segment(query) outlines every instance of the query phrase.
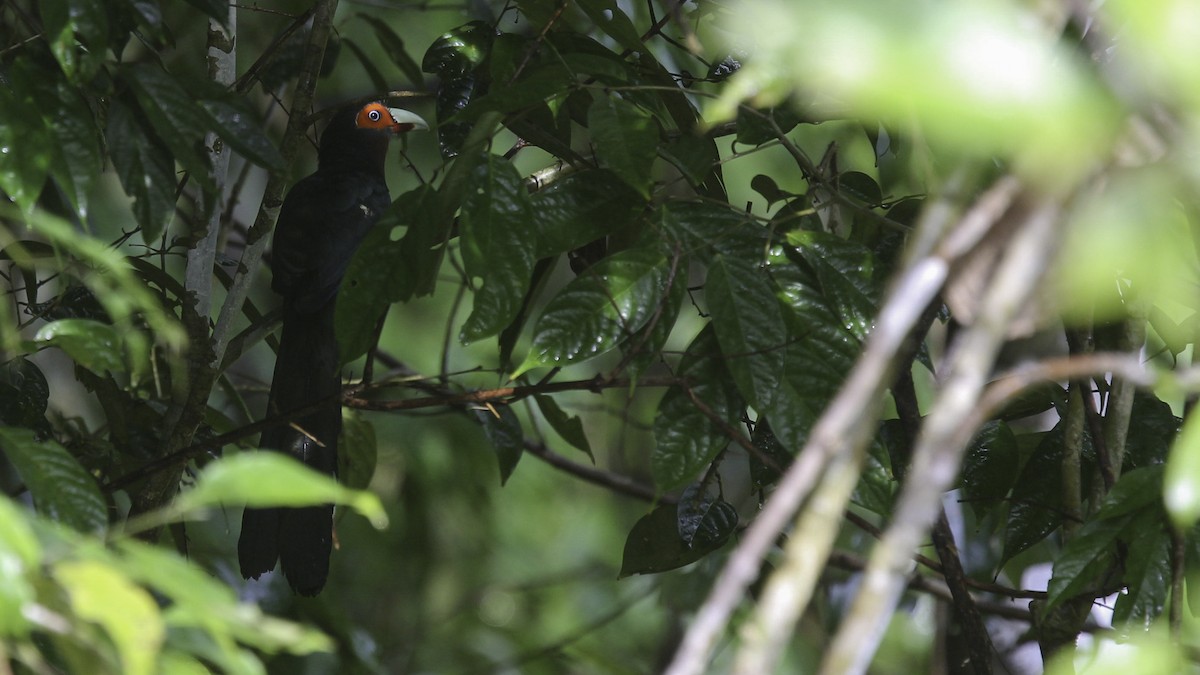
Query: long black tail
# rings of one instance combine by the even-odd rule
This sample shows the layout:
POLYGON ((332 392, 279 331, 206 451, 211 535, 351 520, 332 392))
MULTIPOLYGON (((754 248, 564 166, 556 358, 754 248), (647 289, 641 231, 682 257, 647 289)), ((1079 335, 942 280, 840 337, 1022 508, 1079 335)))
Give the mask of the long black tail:
MULTIPOLYGON (((318 408, 263 431, 260 447, 286 452, 318 471, 333 476, 337 474, 337 441, 341 427, 339 355, 334 330, 334 302, 330 301, 316 313, 302 313, 286 309, 270 394, 268 415, 282 415, 320 403, 318 408)), ((300 508, 248 508, 244 511, 238 546, 240 568, 244 578, 256 578, 274 568, 277 560, 291 587, 299 594, 311 596, 321 591, 327 578, 332 544, 332 504, 300 508)))

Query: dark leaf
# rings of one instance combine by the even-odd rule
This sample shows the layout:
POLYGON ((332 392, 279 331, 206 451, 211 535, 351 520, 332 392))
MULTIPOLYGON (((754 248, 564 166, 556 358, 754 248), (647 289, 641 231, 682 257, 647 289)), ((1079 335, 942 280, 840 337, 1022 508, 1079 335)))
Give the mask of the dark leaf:
POLYGON ((496 405, 474 410, 475 419, 482 426, 486 436, 496 454, 500 473, 501 485, 505 484, 515 470, 517 464, 524 450, 523 436, 519 420, 509 405, 496 405))
POLYGON ((531 198, 533 221, 538 233, 536 257, 542 258, 573 250, 631 225, 646 202, 639 195, 609 170, 591 170, 570 175, 535 193, 531 198))
POLYGON ((1145 510, 1134 519, 1126 530, 1129 536, 1124 572, 1122 578, 1126 585, 1126 592, 1119 594, 1115 603, 1113 619, 1114 627, 1124 627, 1130 630, 1143 630, 1162 614, 1167 604, 1171 583, 1171 537, 1163 524, 1167 519, 1159 508, 1145 510))
POLYGON ((241 103, 228 100, 207 99, 201 102, 203 109, 211 116, 211 129, 235 150, 248 160, 270 169, 278 170, 283 168, 283 160, 278 150, 264 132, 261 121, 241 103))
POLYGON ((110 157, 127 195, 134 198, 133 210, 146 242, 156 241, 173 212, 175 201, 175 168, 170 152, 159 140, 155 134, 136 118, 134 112, 118 101, 113 101, 109 106, 106 136, 110 157))
POLYGON ((658 141, 658 131, 651 116, 646 112, 623 99, 611 95, 598 97, 589 111, 588 123, 601 165, 610 169, 641 194, 648 198, 652 179, 652 166, 656 156, 658 141))
POLYGON ((538 245, 532 206, 522 178, 510 162, 490 153, 484 162, 477 166, 472 179, 475 189, 466 193, 460 219, 460 243, 465 270, 470 279, 482 279, 482 286, 476 291, 474 306, 460 333, 460 340, 467 343, 497 334, 509 325, 520 309, 529 286, 538 245))
POLYGON ((677 507, 673 504, 667 504, 656 508, 638 521, 630 531, 625 544, 621 569, 619 576, 623 578, 636 574, 654 574, 682 567, 698 560, 719 547, 687 546, 679 536, 677 507))
MULTIPOLYGON (((423 79, 420 68, 408 53, 400 36, 384 21, 371 15, 360 13, 358 16, 370 24, 380 44, 394 65, 396 65, 413 86, 420 88, 423 83, 423 79)), ((383 86, 378 91, 387 91, 391 87, 383 86)))
POLYGON ((343 408, 342 430, 338 445, 338 482, 350 489, 366 490, 374 474, 377 460, 377 443, 374 425, 365 418, 361 412, 347 408, 343 408))
POLYGON ((992 420, 983 426, 967 448, 963 463, 961 479, 964 499, 979 518, 999 505, 1012 487, 1017 475, 1020 460, 1015 436, 1006 423, 992 420))
POLYGON ((481 21, 473 21, 448 31, 433 42, 424 55, 421 65, 423 71, 444 78, 464 77, 485 62, 496 34, 488 23, 481 21))
POLYGON ((0 366, 0 424, 15 426, 41 431, 46 427, 45 413, 48 407, 49 395, 49 385, 44 375, 36 365, 24 358, 15 358, 0 366))
POLYGON ((680 364, 677 374, 691 380, 690 393, 682 387, 671 387, 663 397, 654 424, 656 446, 651 455, 651 471, 659 488, 664 491, 675 489, 693 480, 730 442, 730 431, 737 430, 745 405, 732 382, 710 323, 691 343, 680 364))
POLYGON ((692 484, 685 489, 677 505, 677 522, 678 536, 688 548, 701 548, 705 550, 711 550, 721 545, 736 529, 738 518, 736 511, 733 507, 721 499, 707 495, 699 484, 692 484))
POLYGON ((1166 462, 1168 453, 1181 425, 1181 420, 1173 414, 1169 405, 1156 397, 1153 393, 1139 390, 1135 395, 1130 417, 1125 456, 1124 470, 1140 467, 1150 466, 1166 462))
POLYGON ((705 289, 705 296, 715 332, 726 360, 726 365, 741 393, 751 406, 760 411, 774 410, 772 402, 785 374, 787 331, 782 307, 777 298, 777 290, 766 270, 751 262, 718 254, 710 264, 705 289))
POLYGON ((588 269, 583 275, 570 282, 560 293, 549 302, 536 323, 530 352, 513 377, 531 368, 543 365, 558 366, 585 360, 612 349, 625 337, 639 330, 654 314, 665 294, 669 268, 666 257, 654 245, 644 245, 616 253, 588 269))
POLYGON ((159 139, 169 148, 174 159, 206 190, 214 187, 208 158, 201 150, 203 134, 214 126, 211 117, 202 106, 196 104, 196 98, 183 82, 157 65, 144 63, 125 68, 122 78, 133 88, 139 106, 159 139))
POLYGON ((594 463, 595 459, 583 427, 582 420, 577 416, 567 415, 552 397, 545 395, 536 395, 535 400, 543 416, 553 429, 566 441, 574 447, 584 452, 594 463))
POLYGON ((17 469, 34 500, 34 504, 43 515, 83 532, 97 532, 107 525, 107 506, 94 479, 65 448, 51 440, 38 440, 32 430, 0 427, 0 448, 17 469))
POLYGON ((42 345, 59 347, 80 365, 99 375, 104 375, 107 371, 120 372, 125 369, 121 336, 113 327, 107 324, 85 319, 64 319, 44 325, 37 333, 35 340, 42 345))

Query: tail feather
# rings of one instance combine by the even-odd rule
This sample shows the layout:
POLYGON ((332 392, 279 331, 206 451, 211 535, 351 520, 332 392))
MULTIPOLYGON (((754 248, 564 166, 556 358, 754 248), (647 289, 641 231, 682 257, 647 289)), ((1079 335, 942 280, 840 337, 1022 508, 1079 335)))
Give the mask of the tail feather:
MULTIPOLYGON (((321 407, 263 431, 260 447, 288 453, 313 469, 336 477, 338 436, 341 427, 339 359, 333 324, 333 301, 315 313, 286 312, 268 405, 270 415, 284 414, 322 402, 321 407)), ((315 595, 321 590, 327 577, 332 546, 332 504, 300 508, 247 508, 244 513, 238 547, 241 572, 244 578, 256 578, 275 567, 277 559, 293 590, 303 595, 315 595)))

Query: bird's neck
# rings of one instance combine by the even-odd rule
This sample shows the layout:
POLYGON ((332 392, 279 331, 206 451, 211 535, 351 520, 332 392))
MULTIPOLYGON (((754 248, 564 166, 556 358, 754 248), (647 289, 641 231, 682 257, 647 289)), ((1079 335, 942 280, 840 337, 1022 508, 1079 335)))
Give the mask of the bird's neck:
POLYGON ((319 151, 318 160, 319 170, 324 171, 369 173, 381 177, 385 177, 385 163, 388 147, 388 139, 384 137, 377 138, 371 137, 354 143, 332 144, 328 147, 323 144, 319 151))

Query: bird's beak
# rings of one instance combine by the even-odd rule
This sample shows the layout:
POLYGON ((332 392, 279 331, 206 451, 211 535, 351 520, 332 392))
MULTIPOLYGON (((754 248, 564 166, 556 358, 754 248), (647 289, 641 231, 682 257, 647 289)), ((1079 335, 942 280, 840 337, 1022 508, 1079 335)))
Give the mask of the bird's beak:
POLYGON ((421 117, 409 111, 398 108, 388 108, 394 123, 391 127, 391 133, 398 134, 414 130, 428 130, 429 126, 421 117))

